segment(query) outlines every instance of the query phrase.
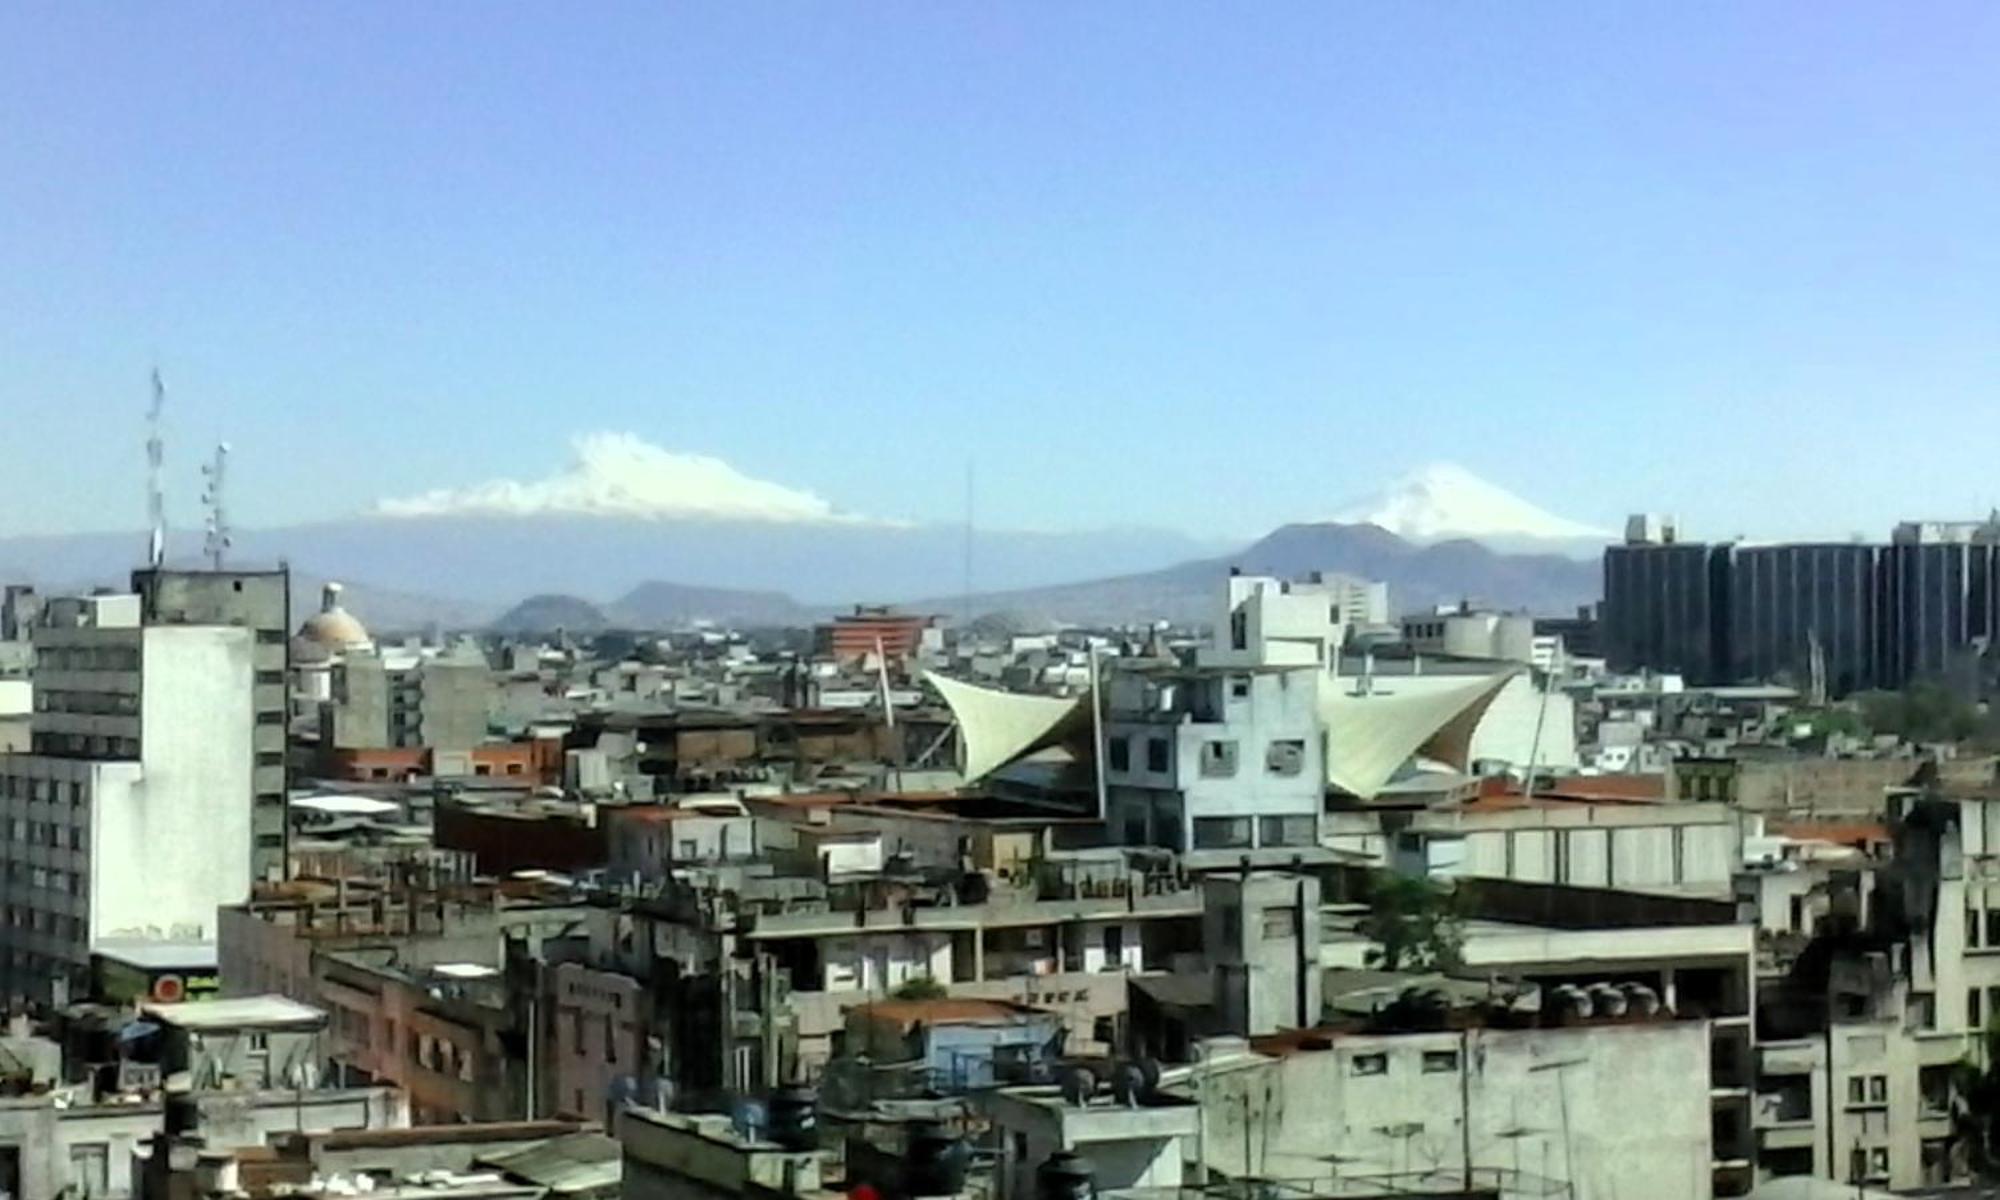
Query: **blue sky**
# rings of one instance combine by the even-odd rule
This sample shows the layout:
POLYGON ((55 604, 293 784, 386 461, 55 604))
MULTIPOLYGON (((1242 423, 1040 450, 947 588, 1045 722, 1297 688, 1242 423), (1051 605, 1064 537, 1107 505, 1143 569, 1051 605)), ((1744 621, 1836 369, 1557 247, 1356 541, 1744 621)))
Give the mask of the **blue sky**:
POLYGON ((0 534, 138 526, 146 372, 156 360, 169 378, 174 507, 186 512, 205 444, 233 441, 237 520, 259 526, 361 510, 380 498, 556 472, 578 432, 625 431, 871 515, 957 521, 967 457, 978 458, 980 524, 1038 529, 1145 524, 1232 535, 1326 514, 1418 462, 1451 458, 1557 512, 1602 525, 1652 505, 1708 533, 1877 533, 1898 515, 1979 513, 2000 498, 1990 450, 2000 427, 2000 6, 1966 4, 739 4, 532 6, 443 1, 418 5, 10 5, 0 13, 0 440, 32 447, 0 468, 0 534))

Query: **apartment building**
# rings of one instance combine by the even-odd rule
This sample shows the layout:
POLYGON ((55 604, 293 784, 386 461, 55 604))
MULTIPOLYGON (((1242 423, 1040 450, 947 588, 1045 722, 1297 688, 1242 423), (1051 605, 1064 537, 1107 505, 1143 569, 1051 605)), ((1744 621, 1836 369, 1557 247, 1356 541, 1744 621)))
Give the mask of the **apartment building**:
POLYGON ((141 604, 140 621, 143 626, 236 627, 249 631, 251 646, 253 729, 248 755, 252 878, 263 880, 283 878, 287 862, 288 712, 290 571, 282 566, 274 570, 202 570, 159 567, 134 571, 130 583, 141 604))
POLYGON ((218 905, 240 902, 249 893, 256 863, 257 695, 256 630, 239 624, 146 624, 145 597, 127 594, 52 600, 34 633, 39 671, 29 753, 0 756, 0 819, 5 825, 4 923, 0 923, 0 966, 8 995, 52 1002, 84 993, 92 945, 106 938, 213 939, 218 905))

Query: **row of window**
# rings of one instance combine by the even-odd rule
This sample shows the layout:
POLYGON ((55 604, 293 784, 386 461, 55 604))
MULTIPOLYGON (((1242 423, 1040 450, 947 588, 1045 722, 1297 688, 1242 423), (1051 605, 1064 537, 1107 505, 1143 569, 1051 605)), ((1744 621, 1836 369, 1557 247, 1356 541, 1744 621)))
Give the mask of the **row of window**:
POLYGON ((125 692, 85 691, 71 691, 39 689, 34 694, 34 707, 37 712, 67 714, 127 716, 137 715, 139 708, 139 696, 125 692))
MULTIPOLYGON (((1237 775, 1239 757, 1239 742, 1233 739, 1213 739, 1202 742, 1199 763, 1200 774, 1207 778, 1228 778, 1237 775)), ((1306 754, 1304 739, 1274 739, 1265 746, 1264 765, 1267 774, 1282 777, 1294 777, 1303 772, 1306 754)), ((1146 770, 1157 775, 1171 771, 1172 748, 1170 739, 1162 736, 1149 736, 1144 739, 1146 770)), ((1108 739, 1108 766, 1111 771, 1126 772, 1132 771, 1132 737, 1113 737, 1108 739)))
POLYGON ((7 829, 10 846, 45 846, 59 849, 65 847, 78 852, 86 847, 86 833, 82 827, 61 822, 13 818, 8 822, 7 829))
POLYGON ((138 738, 44 732, 34 732, 31 739, 34 753, 52 756, 86 756, 96 759, 134 760, 140 757, 140 744, 138 738))
POLYGON ((29 778, 17 776, 0 776, 0 799, 45 802, 65 801, 74 808, 84 803, 84 785, 79 781, 62 781, 43 778, 29 778))
POLYGON ((4 918, 4 925, 8 928, 47 934, 57 938, 80 942, 87 939, 87 923, 84 918, 73 917, 23 905, 6 905, 0 912, 0 918, 4 918))
POLYGON ((38 669, 50 671, 119 671, 134 672, 140 670, 140 651, 136 645, 111 646, 37 647, 36 662, 38 669))
POLYGON ((1270 816, 1198 817, 1193 822, 1193 845, 1195 849, 1253 848, 1253 819, 1256 838, 1254 846, 1262 848, 1312 846, 1317 844, 1317 821, 1313 815, 1270 816))
MULTIPOLYGON (((1390 1056, 1386 1051, 1353 1054, 1349 1060, 1349 1075, 1354 1076, 1376 1076, 1389 1074, 1390 1056)), ((1456 1049, 1423 1050, 1420 1062, 1421 1072, 1425 1074, 1456 1072, 1459 1068, 1459 1053, 1456 1049)))
POLYGON ((85 888, 84 873, 30 865, 9 861, 0 864, 0 878, 8 884, 24 884, 29 887, 65 893, 74 896, 82 896, 85 888))

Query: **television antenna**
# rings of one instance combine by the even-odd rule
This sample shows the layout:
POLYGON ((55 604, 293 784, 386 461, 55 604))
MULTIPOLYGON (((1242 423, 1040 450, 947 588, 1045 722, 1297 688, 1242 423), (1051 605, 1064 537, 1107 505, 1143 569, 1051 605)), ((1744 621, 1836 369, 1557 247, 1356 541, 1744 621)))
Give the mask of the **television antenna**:
POLYGON ((225 441, 217 443, 211 462, 202 468, 205 484, 202 499, 207 510, 204 551, 212 570, 220 571, 223 567, 225 553, 231 547, 231 531, 227 521, 225 494, 226 465, 231 445, 225 441))
POLYGON ((162 480, 163 456, 162 416, 165 391, 160 371, 155 367, 151 374, 151 400, 147 415, 147 493, 149 532, 148 565, 156 569, 163 565, 166 533, 162 480))

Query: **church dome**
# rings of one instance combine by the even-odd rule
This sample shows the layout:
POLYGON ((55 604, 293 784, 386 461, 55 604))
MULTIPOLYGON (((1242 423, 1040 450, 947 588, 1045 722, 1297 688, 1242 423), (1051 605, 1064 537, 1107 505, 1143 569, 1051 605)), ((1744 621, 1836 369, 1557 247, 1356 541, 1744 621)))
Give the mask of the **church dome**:
POLYGON ((300 640, 313 643, 330 653, 365 647, 371 644, 371 637, 360 621, 342 608, 339 602, 341 584, 329 583, 324 587, 322 608, 303 623, 299 631, 300 640))

